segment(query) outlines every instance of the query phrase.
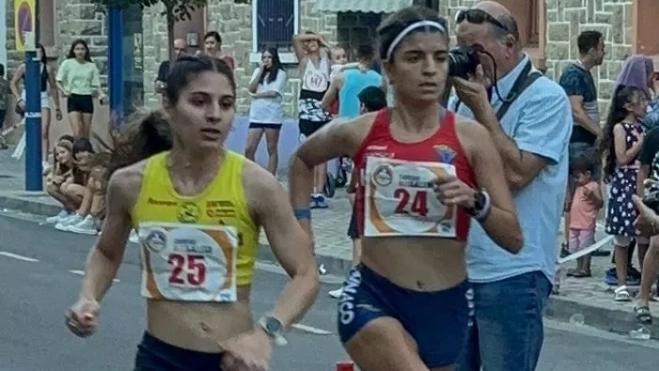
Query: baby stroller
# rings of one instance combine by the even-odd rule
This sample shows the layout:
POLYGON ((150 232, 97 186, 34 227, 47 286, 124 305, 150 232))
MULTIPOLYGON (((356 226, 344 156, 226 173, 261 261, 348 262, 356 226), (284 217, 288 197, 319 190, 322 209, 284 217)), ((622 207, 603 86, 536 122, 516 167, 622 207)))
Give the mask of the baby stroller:
POLYGON ((344 188, 350 181, 349 177, 352 172, 352 161, 349 157, 345 156, 328 163, 328 167, 326 183, 324 191, 327 197, 332 198, 335 194, 337 188, 344 188))

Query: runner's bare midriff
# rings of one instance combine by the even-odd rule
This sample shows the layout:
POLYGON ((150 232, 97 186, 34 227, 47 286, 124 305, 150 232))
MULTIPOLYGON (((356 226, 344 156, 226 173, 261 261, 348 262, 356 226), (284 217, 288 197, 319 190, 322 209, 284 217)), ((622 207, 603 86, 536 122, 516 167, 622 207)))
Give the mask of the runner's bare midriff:
POLYGON ((399 286, 416 291, 436 291, 448 289, 462 283, 466 278, 465 249, 465 242, 449 239, 422 237, 390 237, 386 238, 362 238, 362 244, 363 248, 361 260, 367 267, 399 286))
POLYGON ((150 334, 167 343, 185 349, 203 352, 219 352, 218 342, 252 329, 254 324, 250 310, 249 295, 251 290, 250 286, 238 287, 238 301, 234 303, 222 303, 190 302, 163 300, 147 300, 147 330, 150 334))

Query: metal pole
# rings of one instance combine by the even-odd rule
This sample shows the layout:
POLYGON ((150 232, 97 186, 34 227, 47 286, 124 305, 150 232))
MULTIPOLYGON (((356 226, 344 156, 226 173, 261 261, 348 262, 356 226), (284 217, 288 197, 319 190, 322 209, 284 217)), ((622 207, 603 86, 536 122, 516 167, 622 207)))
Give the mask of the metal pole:
POLYGON ((109 68, 108 72, 109 96, 110 109, 112 120, 112 124, 117 128, 123 122, 124 102, 124 98, 125 94, 124 89, 123 34, 124 30, 123 10, 119 8, 113 7, 108 10, 108 26, 109 30, 108 51, 109 56, 108 61, 109 68))
MULTIPOLYGON (((40 61, 37 56, 36 45, 36 33, 39 27, 37 12, 35 8, 33 18, 35 21, 33 35, 26 37, 26 41, 25 78, 26 104, 25 117, 26 151, 25 162, 25 187, 26 191, 43 191, 43 185, 42 166, 41 109, 40 76, 41 70, 40 61)), ((38 4, 37 0, 34 4, 38 4)))

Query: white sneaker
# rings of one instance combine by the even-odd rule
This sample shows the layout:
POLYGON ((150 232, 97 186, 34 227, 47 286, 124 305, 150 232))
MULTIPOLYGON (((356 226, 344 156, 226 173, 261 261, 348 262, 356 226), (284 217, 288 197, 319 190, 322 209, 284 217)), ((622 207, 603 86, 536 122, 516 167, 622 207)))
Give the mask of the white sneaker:
POLYGON ((343 290, 342 288, 338 288, 340 289, 333 290, 329 292, 329 296, 335 299, 339 299, 341 296, 343 292, 343 290))
POLYGON ((136 231, 136 230, 132 229, 130 234, 129 237, 129 241, 132 243, 139 244, 139 237, 136 231))
POLYGON ((83 221, 84 217, 76 213, 72 215, 63 219, 55 225, 55 229, 62 231, 69 231, 70 227, 79 223, 83 221))
POLYGON ((94 219, 91 215, 87 215, 81 222, 68 226, 68 230, 74 233, 90 235, 97 235, 98 231, 97 230, 96 223, 94 219))
POLYGON ((56 224, 63 220, 71 215, 65 210, 61 210, 57 215, 46 218, 46 223, 51 224, 56 224))

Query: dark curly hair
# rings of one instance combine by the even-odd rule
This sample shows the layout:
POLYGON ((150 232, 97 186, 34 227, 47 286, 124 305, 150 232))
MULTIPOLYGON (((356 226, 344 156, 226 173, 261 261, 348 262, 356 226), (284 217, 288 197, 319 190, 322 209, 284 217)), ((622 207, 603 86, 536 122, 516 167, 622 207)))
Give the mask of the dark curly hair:
POLYGON ((626 118, 629 112, 624 105, 633 102, 635 97, 646 94, 642 89, 635 87, 630 87, 620 86, 615 91, 609 109, 609 113, 603 131, 603 135, 596 145, 598 154, 604 163, 603 170, 604 179, 607 183, 615 170, 617 160, 616 159, 614 137, 613 131, 616 124, 620 123, 626 118))

